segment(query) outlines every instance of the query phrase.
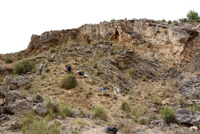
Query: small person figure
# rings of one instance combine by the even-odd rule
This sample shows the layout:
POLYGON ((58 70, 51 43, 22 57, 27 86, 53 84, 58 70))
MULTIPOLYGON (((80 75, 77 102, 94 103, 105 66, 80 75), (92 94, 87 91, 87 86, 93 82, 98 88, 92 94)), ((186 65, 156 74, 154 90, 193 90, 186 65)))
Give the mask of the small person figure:
POLYGON ((71 66, 69 64, 67 67, 67 72, 70 73, 71 73, 71 66))
POLYGON ((84 76, 84 72, 77 71, 76 73, 77 73, 79 79, 81 76, 84 76))
POLYGON ((39 67, 39 74, 41 77, 42 71, 44 64, 41 64, 39 67))

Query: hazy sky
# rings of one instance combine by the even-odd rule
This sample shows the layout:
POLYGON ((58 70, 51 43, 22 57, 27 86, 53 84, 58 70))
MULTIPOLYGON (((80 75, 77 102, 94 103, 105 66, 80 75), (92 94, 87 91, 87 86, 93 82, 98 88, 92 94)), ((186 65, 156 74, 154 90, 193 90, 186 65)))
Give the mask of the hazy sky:
POLYGON ((1 0, 0 3, 0 53, 5 53, 16 52, 27 48, 32 34, 37 34, 39 35, 46 31, 52 30, 56 30, 76 28, 86 23, 98 23, 105 20, 109 21, 114 18, 115 19, 123 19, 126 17, 127 19, 140 18, 144 18, 158 20, 164 19, 169 20, 176 20, 185 17, 189 10, 193 10, 200 13, 200 0, 121 0, 123 1, 117 0, 56 0, 1 0))

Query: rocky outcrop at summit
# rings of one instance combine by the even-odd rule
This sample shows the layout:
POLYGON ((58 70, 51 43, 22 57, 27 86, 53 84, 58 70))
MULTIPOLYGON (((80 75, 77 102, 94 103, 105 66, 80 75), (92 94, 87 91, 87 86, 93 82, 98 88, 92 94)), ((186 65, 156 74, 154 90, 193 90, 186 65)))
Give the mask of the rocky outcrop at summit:
POLYGON ((161 62, 167 65, 172 66, 178 66, 184 63, 190 62, 195 56, 199 54, 200 44, 200 37, 199 33, 195 30, 187 29, 187 27, 177 26, 150 20, 116 20, 118 21, 107 22, 103 22, 97 25, 91 25, 87 24, 80 27, 80 28, 69 30, 56 31, 44 32, 41 36, 33 35, 27 50, 30 52, 34 50, 45 48, 49 46, 56 45, 66 44, 71 41, 80 42, 84 42, 92 45, 95 41, 106 41, 120 45, 125 45, 132 49, 135 53, 141 57, 151 61, 161 62))

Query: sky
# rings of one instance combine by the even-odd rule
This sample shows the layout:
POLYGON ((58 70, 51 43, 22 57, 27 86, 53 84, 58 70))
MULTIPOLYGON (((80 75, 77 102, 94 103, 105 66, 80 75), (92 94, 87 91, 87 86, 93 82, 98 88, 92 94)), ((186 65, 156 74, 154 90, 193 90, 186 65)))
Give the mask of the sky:
POLYGON ((27 48, 31 38, 32 34, 40 35, 45 31, 77 28, 84 24, 97 24, 101 21, 109 21, 113 19, 131 19, 135 18, 138 19, 142 18, 158 20, 177 20, 185 17, 189 10, 193 10, 200 13, 200 0, 97 0, 33 0, 1 0, 0 3, 0 53, 2 54, 21 51, 27 48))

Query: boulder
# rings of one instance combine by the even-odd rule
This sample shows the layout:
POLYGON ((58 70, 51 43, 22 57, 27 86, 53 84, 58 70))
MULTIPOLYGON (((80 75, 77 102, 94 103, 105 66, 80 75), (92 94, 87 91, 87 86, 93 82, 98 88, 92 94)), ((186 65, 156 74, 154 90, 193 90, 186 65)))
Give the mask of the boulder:
POLYGON ((186 98, 193 98, 197 99, 199 97, 198 92, 199 94, 200 77, 191 75, 186 73, 185 75, 184 73, 182 74, 178 77, 179 81, 178 79, 179 90, 182 95, 186 98))
POLYGON ((179 122, 187 124, 193 125, 198 127, 200 123, 200 112, 194 112, 184 109, 180 109, 182 108, 178 109, 175 113, 175 119, 178 123, 179 122))
POLYGON ((20 77, 16 79, 16 83, 17 87, 24 90, 25 89, 27 89, 31 86, 32 76, 27 76, 23 77, 20 77))
POLYGON ((16 101, 12 103, 7 106, 6 105, 6 109, 5 107, 7 113, 9 113, 20 114, 29 109, 30 109, 31 105, 26 99, 22 99, 24 100, 16 100, 16 101))
POLYGON ((35 98, 38 103, 42 103, 44 99, 43 98, 40 93, 37 93, 35 98))
POLYGON ((48 113, 48 109, 47 108, 42 105, 44 104, 39 103, 31 109, 33 110, 33 111, 38 114, 44 116, 48 113))
POLYGON ((8 101, 10 101, 15 102, 15 101, 20 99, 19 92, 15 90, 11 90, 13 91, 9 91, 7 97, 8 97, 8 101))

